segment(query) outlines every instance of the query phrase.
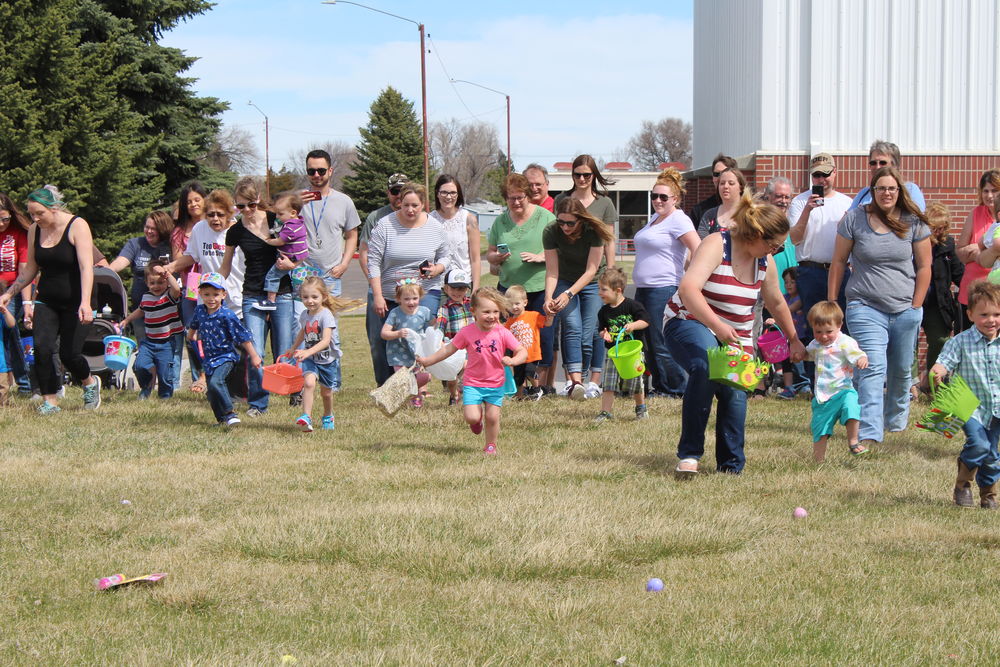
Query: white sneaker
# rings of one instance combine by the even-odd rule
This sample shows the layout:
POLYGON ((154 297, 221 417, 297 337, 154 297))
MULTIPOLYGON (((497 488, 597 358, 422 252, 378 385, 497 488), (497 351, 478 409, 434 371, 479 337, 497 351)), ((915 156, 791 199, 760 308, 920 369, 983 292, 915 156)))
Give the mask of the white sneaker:
POLYGON ((584 388, 584 398, 588 399, 600 397, 602 395, 603 391, 599 385, 593 382, 588 382, 584 388))
POLYGON ((572 381, 567 380, 564 386, 556 388, 556 394, 559 396, 565 396, 569 395, 570 390, 573 385, 572 381))
POLYGON ((585 397, 585 390, 583 385, 579 383, 572 383, 568 395, 573 400, 578 400, 582 401, 585 397))

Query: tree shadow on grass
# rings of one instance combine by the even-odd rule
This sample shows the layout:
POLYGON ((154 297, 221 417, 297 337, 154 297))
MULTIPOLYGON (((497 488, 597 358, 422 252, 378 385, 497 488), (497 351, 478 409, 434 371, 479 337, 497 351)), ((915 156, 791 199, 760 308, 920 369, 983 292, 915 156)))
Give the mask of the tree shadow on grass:
POLYGON ((573 457, 580 461, 599 462, 612 462, 623 463, 643 469, 657 476, 666 477, 675 477, 674 469, 677 463, 677 456, 665 454, 633 455, 606 453, 594 453, 592 454, 577 454, 573 457))
POLYGON ((376 452, 390 449, 405 450, 420 450, 443 456, 454 456, 459 455, 468 456, 478 452, 478 450, 469 446, 449 445, 438 445, 421 442, 375 442, 366 444, 366 448, 376 452))

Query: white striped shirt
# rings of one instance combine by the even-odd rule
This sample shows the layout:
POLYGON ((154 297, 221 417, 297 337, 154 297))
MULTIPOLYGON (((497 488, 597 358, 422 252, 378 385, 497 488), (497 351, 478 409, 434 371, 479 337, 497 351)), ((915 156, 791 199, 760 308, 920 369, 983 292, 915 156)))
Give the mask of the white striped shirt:
MULTIPOLYGON (((710 307, 723 323, 735 329, 745 350, 752 353, 753 347, 752 329, 754 318, 754 308, 767 270, 767 256, 758 259, 754 282, 750 284, 741 283, 735 276, 732 265, 732 244, 729 230, 721 231, 723 242, 723 259, 713 271, 702 288, 702 294, 710 307)), ((676 292, 664 310, 664 324, 673 317, 684 319, 696 319, 684 306, 681 300, 680 292, 676 292)))

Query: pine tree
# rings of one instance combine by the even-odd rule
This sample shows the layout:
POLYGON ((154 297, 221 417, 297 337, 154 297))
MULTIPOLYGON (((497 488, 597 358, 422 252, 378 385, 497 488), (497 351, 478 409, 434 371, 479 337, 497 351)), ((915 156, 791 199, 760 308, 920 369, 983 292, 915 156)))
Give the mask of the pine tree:
POLYGON ((357 147, 357 160, 354 166, 355 175, 344 178, 344 187, 347 194, 352 197, 362 219, 371 211, 386 204, 386 179, 394 173, 405 173, 413 182, 424 183, 422 129, 412 103, 390 86, 380 93, 370 107, 368 125, 360 129, 361 141, 357 147))

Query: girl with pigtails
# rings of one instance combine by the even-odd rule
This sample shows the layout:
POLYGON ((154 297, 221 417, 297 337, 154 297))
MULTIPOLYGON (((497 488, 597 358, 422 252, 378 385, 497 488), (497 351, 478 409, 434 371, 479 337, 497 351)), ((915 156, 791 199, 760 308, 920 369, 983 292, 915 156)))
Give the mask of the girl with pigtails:
POLYGON ((771 254, 782 248, 789 229, 784 213, 772 205, 755 200, 747 187, 733 213, 731 227, 708 235, 697 248, 674 296, 667 304, 664 314, 664 336, 673 358, 678 360, 690 376, 683 398, 681 433, 677 453, 679 460, 676 471, 681 478, 696 475, 704 450, 705 433, 714 397, 718 402, 716 425, 716 471, 739 475, 745 465, 744 438, 747 396, 743 391, 709 380, 708 349, 723 345, 735 345, 752 354, 755 345, 752 339, 753 309, 759 294, 763 295, 765 305, 788 340, 792 361, 804 358, 804 348, 796 334, 790 313, 779 289, 779 280, 771 254))

